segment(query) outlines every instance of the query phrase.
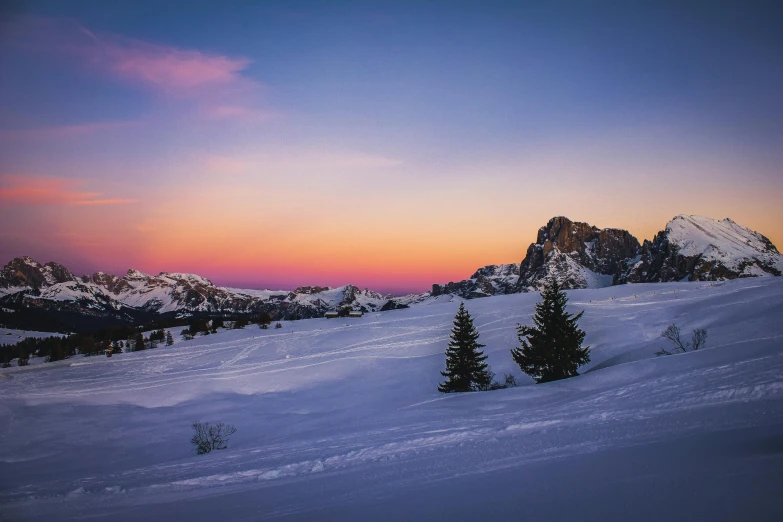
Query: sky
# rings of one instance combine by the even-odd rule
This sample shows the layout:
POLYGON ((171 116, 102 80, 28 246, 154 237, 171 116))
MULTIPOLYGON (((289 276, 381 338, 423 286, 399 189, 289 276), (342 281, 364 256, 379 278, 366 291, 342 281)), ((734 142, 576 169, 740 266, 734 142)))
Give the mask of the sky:
POLYGON ((303 285, 355 285, 393 293, 424 291, 436 283, 465 279, 483 265, 520 262, 539 227, 558 214, 602 227, 625 228, 641 239, 650 239, 678 213, 731 218, 783 245, 783 39, 780 8, 771 2, 318 2, 113 2, 9 1, 0 12, 0 264, 21 255, 62 263, 78 274, 100 271, 195 272, 225 286, 288 289, 303 285))

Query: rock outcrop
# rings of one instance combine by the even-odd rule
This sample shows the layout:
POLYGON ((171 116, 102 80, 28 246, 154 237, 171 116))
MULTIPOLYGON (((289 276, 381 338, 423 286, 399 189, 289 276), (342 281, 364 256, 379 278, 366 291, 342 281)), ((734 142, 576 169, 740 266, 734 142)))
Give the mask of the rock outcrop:
POLYGON ((444 284, 433 284, 430 294, 436 296, 447 294, 455 294, 467 299, 486 297, 494 295, 514 293, 518 292, 517 282, 519 277, 519 265, 513 264, 504 264, 502 265, 488 265, 477 270, 469 279, 456 282, 451 282, 444 284))

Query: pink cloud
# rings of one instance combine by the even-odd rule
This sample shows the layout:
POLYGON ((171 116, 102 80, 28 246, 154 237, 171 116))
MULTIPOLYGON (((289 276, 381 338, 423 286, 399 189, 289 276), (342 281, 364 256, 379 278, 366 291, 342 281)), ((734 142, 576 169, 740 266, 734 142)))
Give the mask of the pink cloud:
POLYGON ((145 87, 170 97, 195 99, 202 115, 218 117, 245 117, 251 113, 260 113, 258 106, 261 85, 243 74, 251 62, 248 58, 228 56, 148 42, 115 34, 91 30, 73 21, 25 16, 16 18, 4 28, 10 35, 7 39, 22 48, 43 53, 57 53, 128 83, 145 87))
POLYGON ((112 36, 93 39, 94 47, 85 47, 84 52, 90 60, 105 68, 119 77, 142 83, 171 95, 180 96, 192 96, 202 93, 201 89, 211 89, 231 87, 249 88, 255 83, 239 74, 251 63, 248 59, 205 54, 201 52, 151 44, 121 37, 112 36))
POLYGON ((33 177, 14 175, 0 175, 0 206, 26 206, 49 205, 111 205, 131 203, 137 200, 122 198, 106 198, 100 193, 75 190, 82 183, 75 180, 51 177, 33 177))

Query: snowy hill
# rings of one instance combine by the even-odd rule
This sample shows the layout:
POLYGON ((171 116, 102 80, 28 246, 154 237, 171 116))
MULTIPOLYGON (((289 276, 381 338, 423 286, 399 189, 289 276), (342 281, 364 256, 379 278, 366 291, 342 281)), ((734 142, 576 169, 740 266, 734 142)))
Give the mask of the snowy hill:
POLYGON ((30 368, 0 370, 0 434, 4 443, 0 466, 0 501, 3 517, 13 520, 257 520, 517 520, 712 520, 780 520, 783 454, 783 278, 760 278, 718 282, 637 284, 569 292, 571 311, 586 311, 581 322, 593 359, 579 377, 535 386, 513 364, 508 350, 516 344, 515 324, 529 324, 538 294, 521 293, 468 301, 494 372, 515 374, 521 387, 490 392, 444 395, 437 392, 448 334, 460 299, 431 298, 425 305, 351 320, 314 319, 287 323, 279 330, 230 330, 153 350, 105 357, 75 358, 30 368), (188 443, 193 420, 232 422, 238 429, 227 450, 196 456, 188 443), (685 330, 708 329, 706 350, 656 359, 662 329, 674 321, 685 330))

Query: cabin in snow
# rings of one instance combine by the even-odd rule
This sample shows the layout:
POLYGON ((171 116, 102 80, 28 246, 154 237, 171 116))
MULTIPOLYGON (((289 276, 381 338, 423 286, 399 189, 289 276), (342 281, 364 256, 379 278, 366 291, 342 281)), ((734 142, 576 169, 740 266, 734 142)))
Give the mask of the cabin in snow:
POLYGON ((349 313, 349 317, 361 317, 363 316, 363 312, 359 311, 352 311, 349 313))
POLYGON ((339 318, 339 313, 335 311, 330 311, 325 313, 324 317, 328 319, 335 318, 339 318))

